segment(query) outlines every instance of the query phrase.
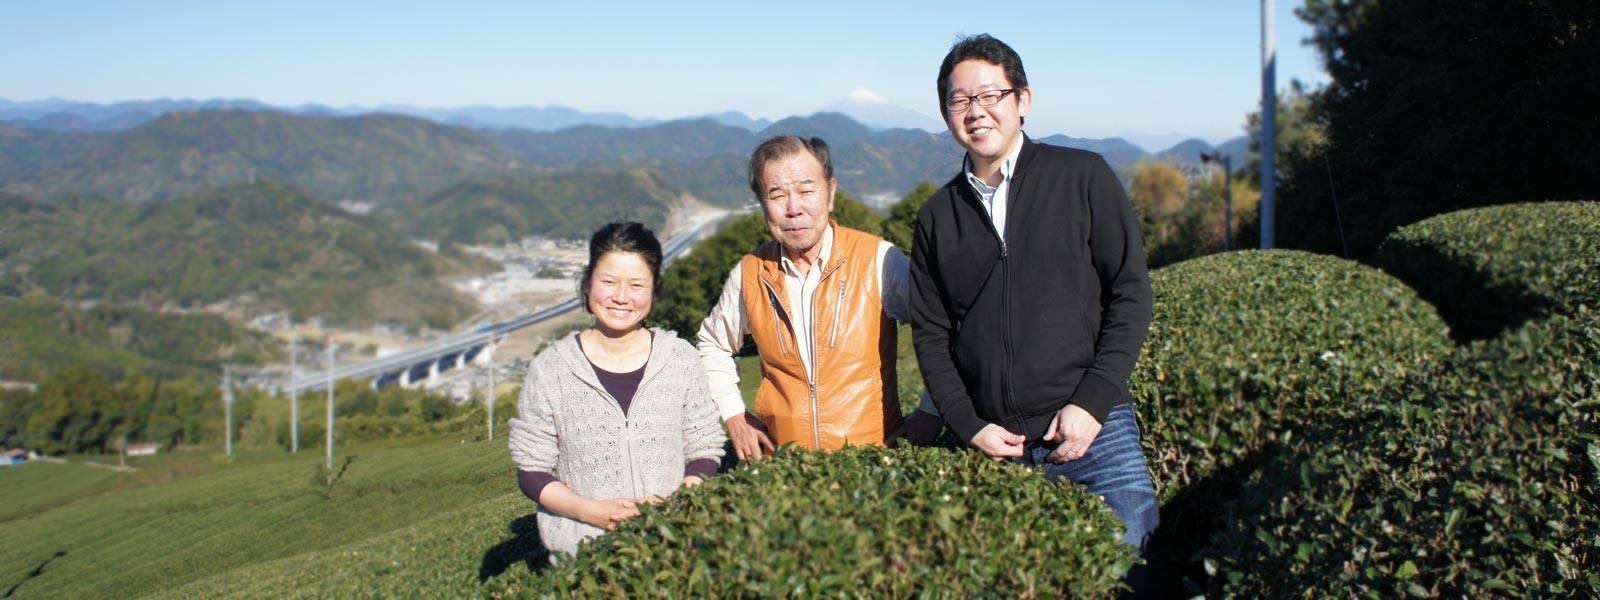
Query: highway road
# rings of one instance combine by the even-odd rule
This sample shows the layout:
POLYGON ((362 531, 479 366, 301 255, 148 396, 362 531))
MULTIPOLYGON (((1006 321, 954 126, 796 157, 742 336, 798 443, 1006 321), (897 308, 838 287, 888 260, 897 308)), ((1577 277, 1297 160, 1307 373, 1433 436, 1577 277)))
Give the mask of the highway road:
MULTIPOLYGON (((575 295, 558 304, 523 314, 504 321, 481 325, 470 331, 453 334, 395 354, 361 362, 337 366, 332 370, 332 379, 339 380, 355 377, 378 377, 399 372, 423 364, 483 347, 513 332, 560 316, 580 308, 580 299, 575 295)), ((663 266, 685 253, 697 242, 713 232, 722 219, 713 219, 701 224, 693 229, 670 240, 663 247, 663 266)), ((282 388, 282 392, 302 392, 326 388, 330 377, 329 371, 302 372, 282 388)))

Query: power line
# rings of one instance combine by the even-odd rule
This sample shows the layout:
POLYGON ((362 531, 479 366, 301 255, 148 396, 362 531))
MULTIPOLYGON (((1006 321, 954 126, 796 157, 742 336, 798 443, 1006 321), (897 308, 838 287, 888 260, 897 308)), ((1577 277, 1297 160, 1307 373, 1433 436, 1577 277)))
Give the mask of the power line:
POLYGON ((1348 259, 1350 258, 1348 247, 1342 223, 1342 218, 1334 185, 1334 180, 1331 171, 1331 163, 1325 150, 1323 155, 1327 172, 1330 190, 1330 195, 1332 200, 1335 218, 1341 244, 1343 258, 1348 259))

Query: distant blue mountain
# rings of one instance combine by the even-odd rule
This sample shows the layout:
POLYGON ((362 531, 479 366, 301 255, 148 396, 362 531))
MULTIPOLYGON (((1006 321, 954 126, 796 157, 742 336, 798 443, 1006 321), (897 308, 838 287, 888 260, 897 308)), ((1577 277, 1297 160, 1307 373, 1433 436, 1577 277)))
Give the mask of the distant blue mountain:
POLYGON ((1215 147, 1203 140, 1195 139, 1185 140, 1153 156, 1154 159, 1171 163, 1187 169, 1197 169, 1206 167, 1200 156, 1203 153, 1222 153, 1230 156, 1233 170, 1238 173, 1254 156, 1248 151, 1249 137, 1240 136, 1215 147))
POLYGON ((128 101, 104 104, 51 99, 39 101, 16 102, 0 99, 0 120, 27 127, 55 131, 121 131, 133 128, 169 112, 184 111, 233 109, 238 110, 275 110, 272 106, 250 99, 171 100, 167 99, 128 101))
POLYGON ((1235 171, 1241 169, 1250 161, 1257 158, 1255 153, 1251 150, 1250 145, 1252 141, 1248 136, 1241 136, 1227 141, 1216 147, 1216 151, 1222 154, 1231 156, 1235 171))
POLYGON ((824 112, 834 112, 844 114, 874 130, 899 129, 914 129, 926 132, 939 132, 947 130, 945 124, 939 119, 889 102, 873 93, 863 91, 851 94, 848 98, 824 108, 824 112))
POLYGON ((831 145, 836 145, 861 141, 873 137, 874 131, 853 118, 837 112, 820 112, 804 117, 795 116, 781 119, 758 133, 758 137, 763 139, 778 135, 796 135, 806 137, 821 137, 831 145))
POLYGON ((230 109, 249 111, 273 111, 312 116, 353 116, 376 113, 398 114, 428 119, 436 122, 485 129, 524 129, 546 131, 582 125, 598 125, 612 127, 640 127, 659 123, 657 119, 641 119, 618 113, 589 113, 568 107, 506 107, 474 106, 450 108, 425 108, 406 105, 388 104, 375 107, 333 107, 321 104, 280 107, 248 99, 171 100, 164 99, 103 104, 52 99, 39 101, 17 102, 0 99, 0 120, 31 128, 58 131, 121 131, 131 129, 170 112, 230 109))
POLYGON ((739 111, 725 111, 725 112, 707 115, 703 117, 717 122, 724 125, 742 128, 752 132, 759 131, 768 127, 773 123, 769 120, 764 118, 752 118, 739 111))
POLYGON ((1177 164, 1202 164, 1201 154, 1211 152, 1215 149, 1206 141, 1192 138, 1180 142, 1173 146, 1157 154, 1155 158, 1159 160, 1163 160, 1177 164))
MULTIPOLYGON (((597 125, 611 127, 638 127, 656 124, 659 120, 635 118, 621 113, 587 113, 574 108, 559 106, 537 107, 506 107, 474 106, 454 108, 420 108, 402 105, 381 105, 376 110, 380 112, 389 112, 429 119, 438 122, 467 126, 482 129, 525 129, 537 131, 548 131, 583 125, 597 125)), ((345 114, 357 114, 365 109, 352 108, 344 110, 345 114)))
POLYGON ((1059 134, 1036 139, 1038 142, 1054 145, 1091 151, 1102 155, 1111 166, 1119 172, 1125 170, 1147 155, 1143 149, 1122 138, 1077 138, 1059 134))

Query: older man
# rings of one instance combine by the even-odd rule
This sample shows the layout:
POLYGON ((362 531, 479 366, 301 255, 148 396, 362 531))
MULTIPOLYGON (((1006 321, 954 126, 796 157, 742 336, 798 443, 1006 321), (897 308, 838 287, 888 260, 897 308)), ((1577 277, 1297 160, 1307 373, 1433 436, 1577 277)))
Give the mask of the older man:
POLYGON ((739 459, 755 458, 786 442, 813 449, 836 449, 848 444, 885 444, 899 434, 916 441, 931 440, 942 425, 929 400, 902 426, 895 376, 896 320, 907 320, 908 260, 896 247, 874 235, 837 225, 830 220, 837 188, 828 147, 822 139, 778 136, 761 143, 750 158, 750 183, 774 239, 746 255, 730 272, 718 302, 699 330, 698 343, 712 395, 718 406, 739 459), (754 416, 745 412, 734 359, 748 333, 754 340, 761 358, 761 376, 754 416))

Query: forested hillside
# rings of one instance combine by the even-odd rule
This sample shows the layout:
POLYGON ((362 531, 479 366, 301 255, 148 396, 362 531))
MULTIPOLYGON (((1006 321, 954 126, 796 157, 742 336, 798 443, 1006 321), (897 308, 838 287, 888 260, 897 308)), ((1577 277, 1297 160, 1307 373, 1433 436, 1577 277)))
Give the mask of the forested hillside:
POLYGON ((679 193, 663 185, 653 173, 641 168, 628 171, 581 171, 505 177, 465 182, 454 186, 424 201, 413 211, 401 211, 395 215, 398 225, 416 236, 438 241, 443 244, 502 244, 535 235, 564 238, 585 238, 604 223, 625 220, 639 221, 656 230, 660 229, 679 193))
POLYGON ((469 273, 477 262, 463 256, 435 254, 413 244, 384 224, 339 210, 293 186, 260 182, 222 187, 184 198, 142 206, 110 201, 77 200, 49 206, 12 200, 14 214, 6 218, 0 237, 0 292, 14 296, 38 289, 64 298, 192 307, 230 300, 260 310, 289 310, 297 320, 320 315, 340 324, 388 321, 444 328, 451 326, 473 309, 472 301, 436 280, 442 276, 469 273))
POLYGON ((82 366, 114 379, 136 371, 161 376, 210 376, 221 371, 223 363, 246 365, 259 364, 279 352, 278 344, 263 334, 237 327, 218 316, 205 314, 162 314, 132 307, 99 306, 87 309, 77 308, 39 293, 14 300, 0 295, 0 379, 36 381, 68 365, 82 366))

